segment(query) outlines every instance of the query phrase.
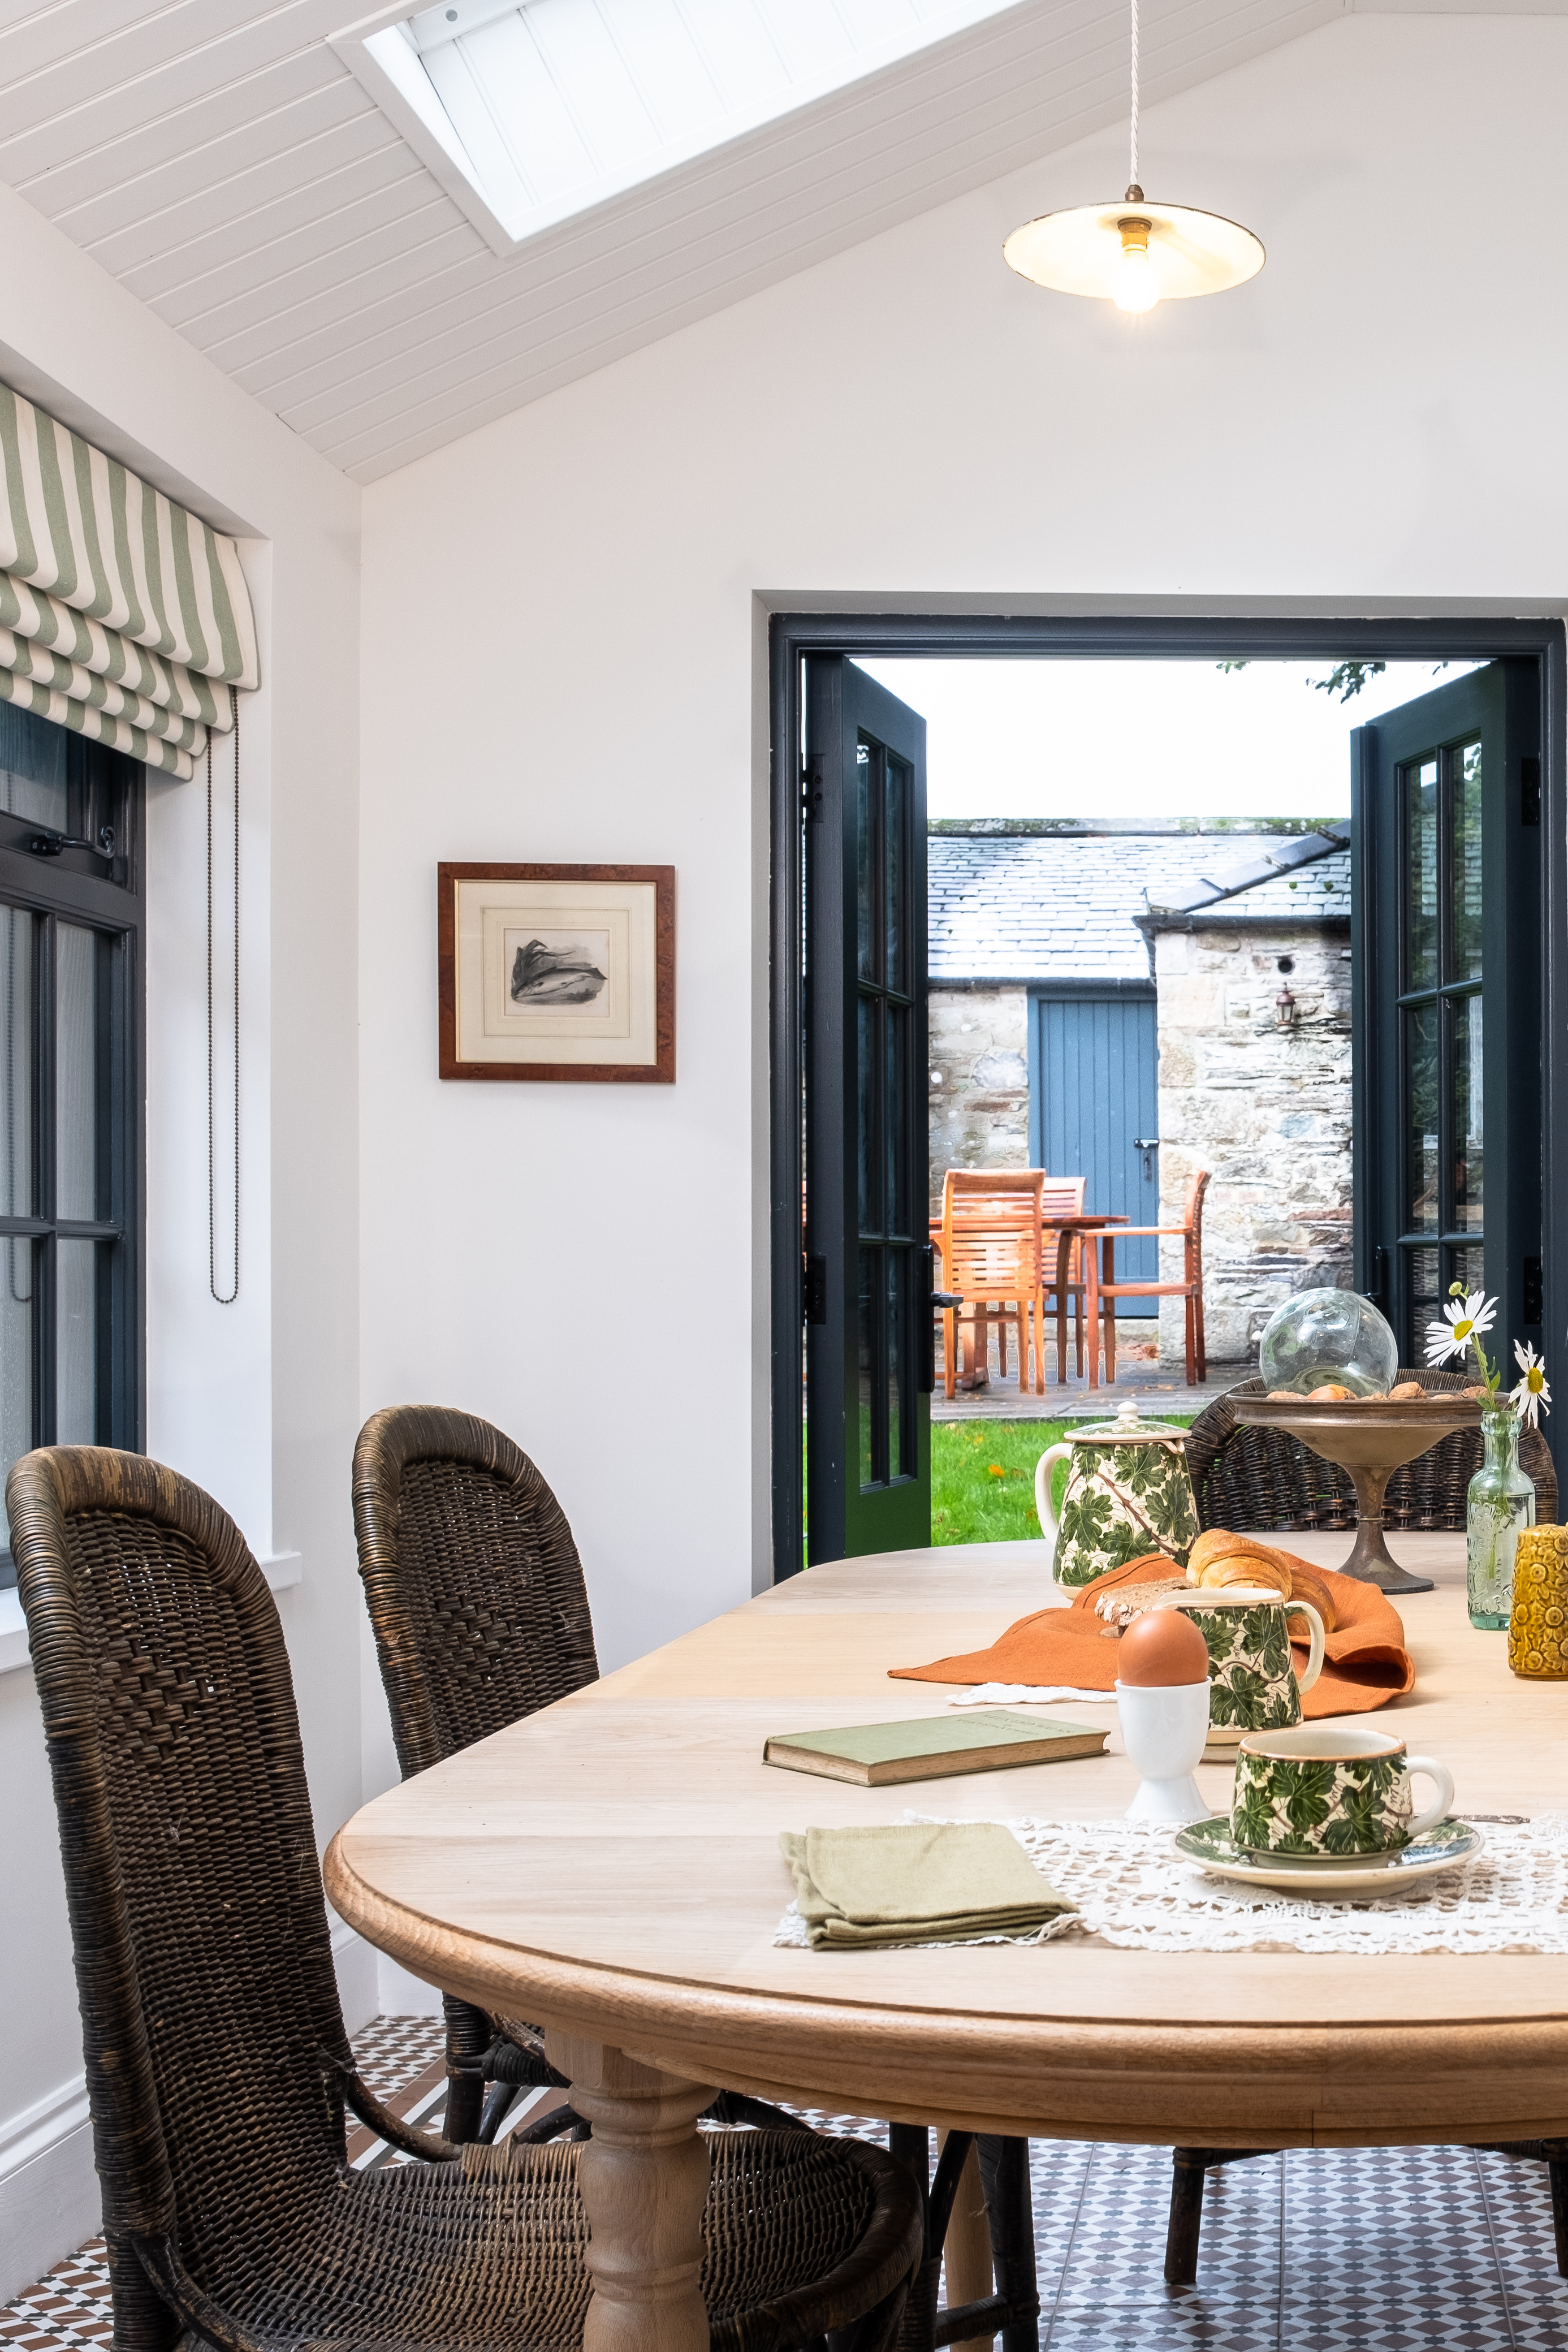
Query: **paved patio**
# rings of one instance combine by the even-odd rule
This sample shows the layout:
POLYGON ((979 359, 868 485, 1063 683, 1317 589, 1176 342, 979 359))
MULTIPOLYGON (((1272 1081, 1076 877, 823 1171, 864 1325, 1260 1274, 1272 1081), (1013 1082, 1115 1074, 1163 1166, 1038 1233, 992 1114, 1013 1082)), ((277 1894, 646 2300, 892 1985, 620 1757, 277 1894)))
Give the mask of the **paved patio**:
POLYGON ((1123 1402, 1134 1397, 1144 1416, 1193 1415, 1234 1386, 1255 1376, 1257 1365, 1249 1359, 1225 1364, 1209 1363, 1207 1380, 1200 1386, 1188 1388, 1181 1372, 1145 1357, 1129 1356, 1119 1348, 1116 1384, 1092 1389, 1075 1375, 1064 1388, 1048 1378, 1044 1394, 1019 1391, 1015 1364, 1003 1378, 995 1368, 995 1350, 988 1385, 974 1391, 961 1391, 950 1401, 943 1392, 938 1347, 938 1378, 931 1406, 933 1420, 1096 1420, 1114 1415, 1123 1402))

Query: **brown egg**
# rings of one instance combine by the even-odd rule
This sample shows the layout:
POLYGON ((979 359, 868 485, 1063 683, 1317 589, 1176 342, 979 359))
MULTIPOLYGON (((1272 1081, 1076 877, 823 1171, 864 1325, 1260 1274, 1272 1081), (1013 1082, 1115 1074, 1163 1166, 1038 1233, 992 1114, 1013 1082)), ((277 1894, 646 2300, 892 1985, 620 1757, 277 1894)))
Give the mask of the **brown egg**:
POLYGON ((1209 1679, 1208 1650, 1202 1633, 1190 1616, 1181 1610, 1154 1609, 1139 1614, 1123 1635, 1117 1652, 1117 1677, 1125 1684, 1142 1686, 1190 1685, 1209 1679))

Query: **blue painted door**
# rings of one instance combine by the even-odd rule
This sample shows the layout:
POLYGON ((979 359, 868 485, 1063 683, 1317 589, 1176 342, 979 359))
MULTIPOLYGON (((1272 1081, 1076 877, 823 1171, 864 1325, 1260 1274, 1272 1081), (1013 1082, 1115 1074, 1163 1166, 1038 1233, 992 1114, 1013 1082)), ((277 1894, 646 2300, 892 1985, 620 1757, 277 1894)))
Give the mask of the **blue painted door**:
MULTIPOLYGON (((1087 990, 1071 994, 1034 996, 1030 1007, 1030 1121, 1032 1161, 1052 1176, 1085 1176, 1085 1209, 1125 1215, 1134 1225, 1157 1224, 1159 1203, 1155 998, 1152 985, 1148 990, 1087 990)), ((1158 1280, 1157 1241, 1150 1239, 1121 1244, 1115 1254, 1119 1279, 1158 1280)), ((1157 1315, 1158 1301, 1153 1297, 1118 1301, 1117 1318, 1157 1315)))

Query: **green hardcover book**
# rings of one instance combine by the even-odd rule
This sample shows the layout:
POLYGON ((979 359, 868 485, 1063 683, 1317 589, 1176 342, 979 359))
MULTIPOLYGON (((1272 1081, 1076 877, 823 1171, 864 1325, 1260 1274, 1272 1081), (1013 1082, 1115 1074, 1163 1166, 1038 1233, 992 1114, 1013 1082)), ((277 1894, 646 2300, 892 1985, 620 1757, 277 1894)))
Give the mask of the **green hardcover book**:
POLYGON ((975 1710, 964 1714, 772 1736, 764 1744, 764 1763, 867 1786, 879 1786, 1061 1760, 1103 1753, 1110 1729, 1092 1729, 998 1708, 975 1710))

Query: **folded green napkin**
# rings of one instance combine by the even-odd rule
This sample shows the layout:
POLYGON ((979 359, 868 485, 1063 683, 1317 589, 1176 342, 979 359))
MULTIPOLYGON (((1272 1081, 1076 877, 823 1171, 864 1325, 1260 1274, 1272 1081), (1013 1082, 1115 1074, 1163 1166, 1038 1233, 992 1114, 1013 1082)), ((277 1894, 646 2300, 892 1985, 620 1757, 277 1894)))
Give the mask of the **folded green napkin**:
POLYGON ((813 1948, 860 1948, 913 1943, 962 1941, 988 1936, 1026 1937, 1053 1917, 1077 1909, 1040 1877, 1017 1839, 1000 1822, 813 1828, 780 1835, 780 1848, 795 1876, 799 1906, 813 1948))

